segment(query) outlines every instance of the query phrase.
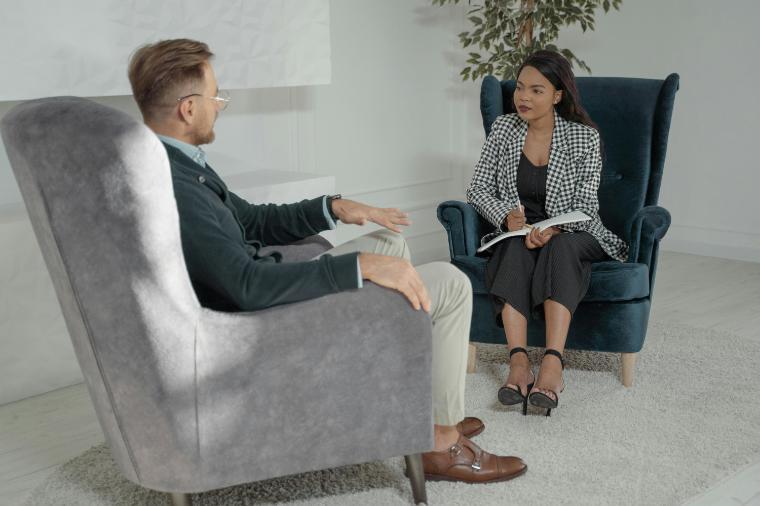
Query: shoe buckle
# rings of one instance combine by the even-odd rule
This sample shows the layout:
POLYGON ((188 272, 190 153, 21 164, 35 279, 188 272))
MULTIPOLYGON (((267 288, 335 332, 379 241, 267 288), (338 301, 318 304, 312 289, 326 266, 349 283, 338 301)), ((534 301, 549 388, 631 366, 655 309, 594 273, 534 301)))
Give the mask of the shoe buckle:
POLYGON ((477 456, 471 465, 472 469, 476 470, 477 471, 481 470, 481 467, 480 460, 477 456))
POLYGON ((449 449, 451 457, 455 457, 459 455, 462 451, 462 448, 458 445, 455 444, 449 449))

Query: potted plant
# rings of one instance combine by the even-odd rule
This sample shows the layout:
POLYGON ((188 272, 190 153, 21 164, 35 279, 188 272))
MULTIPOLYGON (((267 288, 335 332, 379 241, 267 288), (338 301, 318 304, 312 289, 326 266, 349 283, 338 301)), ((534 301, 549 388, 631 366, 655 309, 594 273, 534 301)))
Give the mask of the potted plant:
MULTIPOLYGON (((589 29, 593 30, 596 10, 600 7, 607 13, 612 7, 618 11, 622 0, 467 0, 472 7, 468 12, 468 19, 473 25, 472 30, 460 33, 459 38, 463 48, 470 49, 467 65, 460 73, 463 80, 479 78, 491 74, 500 76, 504 79, 514 79, 521 63, 535 50, 545 49, 559 52, 574 64, 590 73, 591 69, 569 49, 557 47, 554 43, 558 36, 560 27, 579 24, 584 32, 589 29)), ((432 0, 433 5, 458 4, 461 0, 432 0)))

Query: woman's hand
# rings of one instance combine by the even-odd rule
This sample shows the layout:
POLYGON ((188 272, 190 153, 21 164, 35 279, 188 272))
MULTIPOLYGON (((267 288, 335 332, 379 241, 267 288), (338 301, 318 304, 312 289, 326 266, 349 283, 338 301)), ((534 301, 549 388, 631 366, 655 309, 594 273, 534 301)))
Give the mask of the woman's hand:
POLYGON ((554 235, 561 233, 561 230, 556 227, 551 227, 541 232, 540 232, 538 228, 533 228, 525 238, 525 244, 528 249, 536 249, 545 246, 554 235))
POLYGON ((524 228, 526 224, 524 211, 519 208, 513 208, 508 214, 505 221, 506 225, 508 231, 515 231, 524 228))

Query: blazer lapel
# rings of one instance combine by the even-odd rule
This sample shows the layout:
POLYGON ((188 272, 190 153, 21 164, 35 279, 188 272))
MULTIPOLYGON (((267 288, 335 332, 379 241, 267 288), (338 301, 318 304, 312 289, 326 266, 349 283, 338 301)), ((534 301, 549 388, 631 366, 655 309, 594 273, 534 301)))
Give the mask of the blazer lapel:
POLYGON ((567 144, 565 132, 566 126, 566 121, 560 115, 555 112, 555 124, 551 141, 549 162, 547 170, 546 197, 546 210, 550 217, 567 211, 564 209, 560 209, 560 194, 563 189, 563 182, 566 171, 568 157, 567 152, 567 144))
POLYGON ((518 123, 510 131, 511 135, 506 144, 504 159, 505 164, 504 181, 500 182, 505 196, 508 200, 510 206, 515 207, 518 199, 517 184, 517 171, 527 132, 528 123, 518 118, 518 123))

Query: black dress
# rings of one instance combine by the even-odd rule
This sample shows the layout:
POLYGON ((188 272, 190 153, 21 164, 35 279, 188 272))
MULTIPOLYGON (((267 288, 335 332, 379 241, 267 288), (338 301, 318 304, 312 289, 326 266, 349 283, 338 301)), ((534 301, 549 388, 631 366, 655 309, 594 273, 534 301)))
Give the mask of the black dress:
MULTIPOLYGON (((496 245, 486 267, 486 285, 490 293, 497 324, 503 326, 501 314, 505 304, 509 304, 527 318, 532 315, 541 318, 544 300, 550 299, 564 305, 572 315, 588 289, 591 273, 591 263, 609 258, 595 238, 587 232, 564 232, 552 237, 544 247, 528 250, 523 236, 505 239, 496 245)), ((524 209, 527 223, 531 224, 548 218, 545 207, 547 165, 534 166, 523 152, 518 166, 517 177, 517 188, 519 197, 524 209)))

